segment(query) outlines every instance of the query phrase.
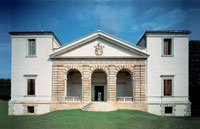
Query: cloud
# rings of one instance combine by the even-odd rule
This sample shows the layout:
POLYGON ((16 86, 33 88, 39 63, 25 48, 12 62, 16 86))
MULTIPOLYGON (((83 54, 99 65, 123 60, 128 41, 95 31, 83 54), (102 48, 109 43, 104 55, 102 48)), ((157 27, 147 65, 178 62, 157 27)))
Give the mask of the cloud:
MULTIPOLYGON (((125 8, 118 5, 112 5, 100 2, 100 3, 97 4, 93 6, 88 5, 87 7, 81 7, 77 12, 77 9, 73 9, 74 17, 76 19, 80 22, 89 24, 90 27, 91 23, 92 25, 95 23, 97 27, 97 29, 100 29, 113 34, 116 34, 124 31, 127 25, 129 24, 130 20, 130 13, 133 8, 132 9, 129 5, 125 8)), ((110 0, 106 0, 104 1, 108 1, 110 0)), ((88 26, 87 24, 86 25, 88 26)))
MULTIPOLYGON (((86 28, 93 28, 100 29, 109 33, 116 35, 127 32, 127 31, 132 33, 136 32, 137 33, 141 33, 145 31, 146 30, 162 30, 167 29, 165 30, 176 29, 188 29, 188 21, 191 13, 199 11, 199 9, 189 8, 185 8, 177 6, 168 5, 164 6, 157 6, 155 8, 153 3, 152 2, 150 6, 144 6, 144 8, 141 7, 140 4, 129 1, 127 2, 123 2, 119 0, 114 2, 111 0, 104 0, 102 1, 98 0, 94 0, 97 2, 90 3, 84 6, 82 6, 74 7, 71 11, 73 15, 72 19, 78 20, 79 26, 86 28)), ((161 3, 161 5, 165 4, 161 3)))
POLYGON ((99 28, 105 30, 117 33, 121 32, 123 29, 122 20, 118 18, 120 17, 118 16, 116 11, 115 8, 111 8, 108 6, 100 6, 102 5, 98 6, 95 9, 95 14, 97 15, 99 24, 99 28))
POLYGON ((95 15, 98 17, 100 29, 102 29, 108 32, 112 33, 117 34, 124 31, 131 20, 131 13, 129 12, 135 8, 128 6, 126 8, 118 6, 99 5, 98 5, 95 9, 95 15))
POLYGON ((144 18, 139 20, 144 21, 143 23, 140 23, 132 26, 131 28, 133 31, 137 31, 141 29, 142 30, 160 30, 173 28, 175 29, 177 25, 182 24, 187 24, 188 19, 190 14, 190 12, 195 11, 199 11, 198 9, 192 10, 194 9, 188 10, 179 9, 175 9, 168 11, 170 10, 166 10, 159 8, 152 8, 144 12, 144 18))

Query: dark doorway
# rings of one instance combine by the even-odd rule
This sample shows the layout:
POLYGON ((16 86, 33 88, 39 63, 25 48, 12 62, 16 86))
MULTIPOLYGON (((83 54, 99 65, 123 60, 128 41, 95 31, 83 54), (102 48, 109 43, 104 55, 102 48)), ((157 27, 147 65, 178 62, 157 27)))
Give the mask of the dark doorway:
POLYGON ((95 101, 104 101, 104 86, 95 86, 95 101))

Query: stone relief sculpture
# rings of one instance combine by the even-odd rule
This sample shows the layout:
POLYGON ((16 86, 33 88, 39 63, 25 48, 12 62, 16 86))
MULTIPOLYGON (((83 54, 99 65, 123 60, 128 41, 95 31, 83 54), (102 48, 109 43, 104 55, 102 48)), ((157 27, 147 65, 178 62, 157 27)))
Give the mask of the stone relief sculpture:
POLYGON ((103 54, 103 50, 104 46, 100 43, 98 43, 95 47, 94 45, 95 49, 95 52, 96 56, 102 56, 103 54))

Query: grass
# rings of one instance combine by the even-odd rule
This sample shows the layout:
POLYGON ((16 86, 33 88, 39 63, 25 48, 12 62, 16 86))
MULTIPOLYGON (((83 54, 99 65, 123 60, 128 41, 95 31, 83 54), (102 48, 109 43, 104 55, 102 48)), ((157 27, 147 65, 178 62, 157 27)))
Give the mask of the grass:
POLYGON ((145 112, 140 111, 128 110, 121 110, 110 112, 86 112, 79 110, 66 110, 56 111, 42 115, 36 116, 8 116, 8 103, 5 101, 0 101, 0 129, 5 129, 9 128, 18 129, 200 129, 200 117, 165 117, 153 115, 145 112))

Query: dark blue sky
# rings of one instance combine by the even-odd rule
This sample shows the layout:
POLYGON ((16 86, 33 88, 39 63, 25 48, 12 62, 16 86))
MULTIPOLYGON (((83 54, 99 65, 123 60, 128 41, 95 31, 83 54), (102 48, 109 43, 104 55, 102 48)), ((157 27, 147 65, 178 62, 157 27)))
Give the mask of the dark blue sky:
POLYGON ((192 32, 190 39, 195 40, 200 40, 199 33, 200 35, 200 4, 199 0, 128 0, 65 0, 0 0, 0 78, 10 78, 11 74, 11 50, 10 37, 7 32, 14 31, 27 31, 50 30, 54 32, 62 43, 65 44, 69 42, 99 29, 132 43, 136 44, 139 39, 146 30, 191 30, 192 32))

